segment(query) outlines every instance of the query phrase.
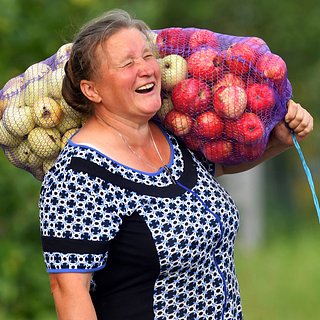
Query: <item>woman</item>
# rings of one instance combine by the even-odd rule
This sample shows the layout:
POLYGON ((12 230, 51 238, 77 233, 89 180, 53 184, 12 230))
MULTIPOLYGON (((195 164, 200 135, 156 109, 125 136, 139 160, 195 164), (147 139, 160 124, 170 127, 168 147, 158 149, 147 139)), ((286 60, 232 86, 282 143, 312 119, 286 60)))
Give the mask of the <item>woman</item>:
MULTIPOLYGON (((212 176, 247 170, 259 162, 230 167, 205 165, 158 124, 153 119, 161 104, 160 93, 161 80, 159 67, 147 40, 148 28, 143 22, 132 19, 125 11, 115 10, 84 27, 75 39, 70 58, 66 66, 66 76, 63 83, 63 95, 69 104, 90 115, 84 126, 75 134, 61 153, 57 162, 44 179, 40 200, 41 229, 44 255, 59 319, 122 319, 242 319, 242 313, 233 257, 234 241, 238 226, 238 212, 232 199, 212 176)), ((285 121, 301 140, 312 130, 312 117, 299 105, 290 100, 285 121)), ((277 155, 293 145, 290 133, 283 122, 275 128, 267 149, 260 162, 277 155)))

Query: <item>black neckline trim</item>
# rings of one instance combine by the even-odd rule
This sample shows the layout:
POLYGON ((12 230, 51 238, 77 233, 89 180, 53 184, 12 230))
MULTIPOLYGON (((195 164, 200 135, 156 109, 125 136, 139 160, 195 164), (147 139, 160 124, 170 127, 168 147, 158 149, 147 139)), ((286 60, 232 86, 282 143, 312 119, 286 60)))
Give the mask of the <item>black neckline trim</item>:
MULTIPOLYGON (((116 185, 129 191, 135 192, 138 194, 165 198, 166 197, 174 197, 182 195, 186 190, 177 184, 172 184, 163 187, 159 186, 151 186, 129 180, 123 177, 118 173, 111 173, 106 169, 92 162, 82 158, 73 157, 68 167, 77 172, 82 172, 94 177, 98 177, 109 183, 116 185)), ((181 153, 182 151, 182 157, 184 164, 184 170, 181 176, 177 181, 191 190, 197 182, 197 174, 194 162, 190 153, 183 144, 180 143, 181 153)))

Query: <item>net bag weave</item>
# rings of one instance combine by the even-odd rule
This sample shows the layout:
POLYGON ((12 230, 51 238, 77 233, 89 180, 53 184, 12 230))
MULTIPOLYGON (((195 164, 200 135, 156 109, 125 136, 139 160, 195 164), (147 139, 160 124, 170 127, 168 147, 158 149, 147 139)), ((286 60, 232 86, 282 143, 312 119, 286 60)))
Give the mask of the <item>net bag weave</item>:
POLYGON ((37 179, 41 181, 44 175, 52 166, 61 150, 73 133, 79 129, 85 119, 80 113, 76 111, 67 104, 62 97, 61 91, 64 74, 64 65, 68 59, 72 44, 68 43, 60 47, 55 54, 43 61, 33 64, 23 73, 9 80, 0 91, 0 144, 7 158, 12 164, 33 174, 37 179))
MULTIPOLYGON (((237 164, 254 160, 260 157, 265 149, 271 130, 286 114, 286 104, 291 95, 291 87, 287 77, 287 68, 282 58, 271 52, 264 40, 254 37, 240 37, 216 33, 207 29, 171 27, 150 32, 153 49, 161 67, 162 105, 156 116, 164 126, 180 139, 192 150, 200 153, 210 161, 225 164, 237 164)), ((29 67, 25 72, 9 80, 0 91, 0 144, 8 160, 14 165, 33 174, 38 180, 42 180, 44 175, 51 167, 67 141, 84 124, 85 117, 67 104, 61 94, 62 80, 64 76, 64 66, 69 57, 72 42, 60 47, 54 55, 29 67)))
POLYGON ((292 94, 291 86, 287 76, 287 69, 285 61, 279 56, 271 52, 268 46, 262 39, 255 37, 243 37, 220 34, 207 29, 172 27, 153 31, 153 39, 156 51, 161 68, 162 80, 162 107, 157 114, 165 127, 170 130, 177 136, 191 149, 202 154, 210 161, 223 164, 237 164, 258 159, 264 152, 271 131, 278 122, 283 119, 286 112, 286 105, 292 94))

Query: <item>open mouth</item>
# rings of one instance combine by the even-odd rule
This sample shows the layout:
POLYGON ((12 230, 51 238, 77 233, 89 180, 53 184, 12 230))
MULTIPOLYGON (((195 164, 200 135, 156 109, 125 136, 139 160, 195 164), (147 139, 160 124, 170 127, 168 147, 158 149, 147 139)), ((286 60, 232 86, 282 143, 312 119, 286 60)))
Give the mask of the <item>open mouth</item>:
POLYGON ((135 92, 140 93, 138 94, 143 94, 148 93, 152 91, 154 89, 155 85, 154 83, 151 83, 144 85, 136 89, 135 92))

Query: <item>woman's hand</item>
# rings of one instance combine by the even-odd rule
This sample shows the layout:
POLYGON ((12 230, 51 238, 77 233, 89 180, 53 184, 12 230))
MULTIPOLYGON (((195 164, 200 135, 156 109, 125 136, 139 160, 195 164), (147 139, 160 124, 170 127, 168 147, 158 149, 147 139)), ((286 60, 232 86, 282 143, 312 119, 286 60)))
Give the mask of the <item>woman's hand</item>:
POLYGON ((295 133, 298 141, 300 141, 308 135, 313 129, 313 118, 307 110, 302 107, 299 103, 295 103, 293 100, 289 100, 287 106, 288 110, 284 120, 277 124, 272 133, 271 138, 273 144, 282 145, 285 147, 289 147, 293 145, 291 130, 295 133))

